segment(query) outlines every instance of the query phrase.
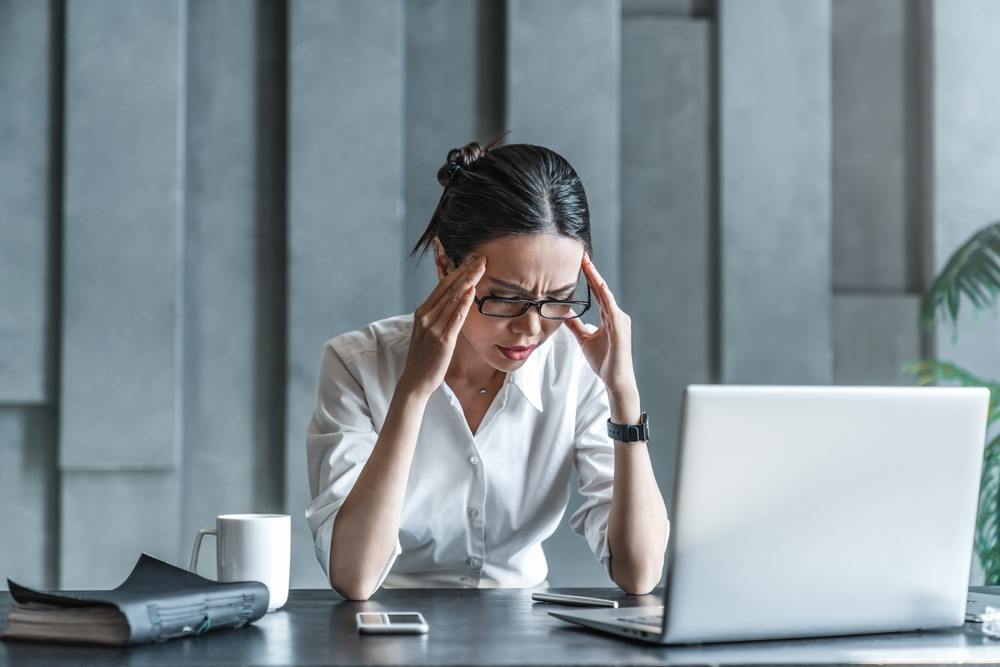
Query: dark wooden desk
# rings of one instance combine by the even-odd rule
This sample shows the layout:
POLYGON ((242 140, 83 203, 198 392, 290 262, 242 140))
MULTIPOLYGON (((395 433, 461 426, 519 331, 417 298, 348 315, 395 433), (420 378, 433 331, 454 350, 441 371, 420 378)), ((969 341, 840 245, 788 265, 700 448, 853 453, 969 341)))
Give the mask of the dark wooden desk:
MULTIPOLYGON (((211 633, 204 636, 124 649, 0 642, 0 665, 41 667, 66 664, 111 666, 240 665, 642 665, 835 664, 883 663, 910 664, 1000 663, 1000 642, 985 638, 974 624, 950 631, 683 647, 664 647, 615 638, 571 626, 547 615, 554 606, 532 603, 529 590, 440 590, 380 591, 367 603, 346 602, 330 591, 293 591, 284 610, 271 613, 252 627, 211 633), (432 629, 426 636, 359 636, 355 629, 354 613, 364 610, 421 611, 432 629)), ((628 597, 613 589, 576 589, 563 592, 618 599, 623 606, 659 605, 658 596, 628 597)), ((5 627, 10 594, 0 593, 0 628, 5 627)))

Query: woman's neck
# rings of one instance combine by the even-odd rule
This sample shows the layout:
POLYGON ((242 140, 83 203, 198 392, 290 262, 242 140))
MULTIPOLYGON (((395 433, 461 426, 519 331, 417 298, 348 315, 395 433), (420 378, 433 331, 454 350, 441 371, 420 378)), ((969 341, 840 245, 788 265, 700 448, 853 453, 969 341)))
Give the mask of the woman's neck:
POLYGON ((472 347, 460 334, 446 376, 446 381, 453 390, 463 388, 479 390, 488 389, 503 382, 506 374, 489 365, 472 347))

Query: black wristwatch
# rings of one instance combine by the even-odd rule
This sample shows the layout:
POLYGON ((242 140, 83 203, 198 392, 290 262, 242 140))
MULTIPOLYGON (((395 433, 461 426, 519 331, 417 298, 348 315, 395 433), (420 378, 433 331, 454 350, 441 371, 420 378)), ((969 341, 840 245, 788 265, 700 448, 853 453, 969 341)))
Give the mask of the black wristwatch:
POLYGON ((641 421, 639 425, 629 424, 614 424, 609 417, 607 423, 608 437, 614 440, 627 443, 632 442, 649 441, 649 431, 647 414, 644 411, 641 415, 641 421))

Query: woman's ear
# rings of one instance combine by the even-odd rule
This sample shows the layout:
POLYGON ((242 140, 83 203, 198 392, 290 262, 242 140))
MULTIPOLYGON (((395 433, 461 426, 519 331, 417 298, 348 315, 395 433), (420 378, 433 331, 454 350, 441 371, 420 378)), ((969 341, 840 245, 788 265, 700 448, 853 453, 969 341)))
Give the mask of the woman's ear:
POLYGON ((435 264, 439 281, 444 279, 448 275, 455 269, 447 255, 439 239, 435 236, 434 240, 435 256, 435 264))

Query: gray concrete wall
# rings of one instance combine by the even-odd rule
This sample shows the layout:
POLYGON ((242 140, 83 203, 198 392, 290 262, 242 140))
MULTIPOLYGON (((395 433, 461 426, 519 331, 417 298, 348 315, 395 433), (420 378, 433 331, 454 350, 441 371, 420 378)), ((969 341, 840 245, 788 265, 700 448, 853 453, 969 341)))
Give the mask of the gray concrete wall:
POLYGON ((58 474, 56 469, 57 447, 55 409, 50 407, 20 407, 0 407, 0 574, 0 590, 7 590, 6 577, 28 586, 53 587, 57 585, 58 565, 58 541, 57 526, 59 518, 58 474))
POLYGON ((0 5, 0 121, 0 134, 4 146, 0 153, 0 286, 0 395, 0 403, 41 403, 54 401, 54 351, 52 332, 50 241, 53 221, 51 182, 53 144, 57 139, 52 101, 53 10, 49 2, 27 3, 5 0, 0 5))
POLYGON ((921 296, 914 294, 859 294, 835 295, 833 306, 834 338, 834 375, 837 383, 847 385, 913 385, 915 379, 912 374, 904 374, 901 370, 903 365, 921 359, 921 335, 917 323, 921 296))
MULTIPOLYGON (((284 511, 294 517, 293 586, 325 586, 302 513, 308 501, 303 438, 314 403, 321 344, 339 333, 416 307, 435 284, 430 265, 405 259, 441 194, 434 176, 450 148, 509 129, 509 141, 542 143, 564 154, 581 174, 590 201, 597 261, 633 321, 638 380, 655 434, 651 454, 664 493, 671 496, 681 390, 689 382, 898 383, 898 365, 920 354, 914 316, 919 289, 959 243, 999 215, 997 9, 987 1, 906 3, 902 0, 556 0, 380 0, 376 2, 277 0, 68 1, 0 4, 0 245, 0 536, 0 572, 29 584, 85 588, 117 585, 143 550, 184 565, 195 530, 228 511, 284 511)), ((1000 376, 995 319, 965 309, 956 347, 942 328, 933 349, 985 375, 1000 376)), ((585 543, 564 525, 547 543, 553 585, 609 585, 585 543)))
POLYGON ((721 378, 723 382, 826 384, 833 380, 831 311, 830 176, 831 85, 830 80, 830 0, 722 0, 719 6, 719 126, 721 258, 721 378))
POLYGON ((64 224, 65 235, 61 397, 62 415, 60 463, 71 468, 174 467, 179 460, 176 414, 176 381, 180 311, 177 299, 182 221, 181 176, 183 105, 182 5, 170 0, 145 3, 69 2, 67 13, 64 224))
MULTIPOLYGON (((190 5, 188 40, 186 170, 184 367, 183 372, 183 468, 184 490, 181 543, 190 546, 199 527, 214 527, 217 514, 242 512, 253 505, 254 275, 254 156, 254 4, 203 2, 190 5)), ((200 571, 212 575, 216 566, 209 551, 200 571)))
POLYGON ((620 285, 619 249, 620 245, 620 184, 621 6, 617 0, 555 0, 548 2, 535 2, 531 0, 507 0, 507 83, 506 128, 510 131, 509 142, 545 145, 566 158, 578 173, 586 191, 591 220, 595 262, 613 290, 620 285))
POLYGON ((656 476, 669 507, 672 501, 683 392, 688 384, 710 382, 714 356, 712 327, 714 269, 711 142, 713 104, 711 88, 712 73, 711 28, 708 20, 639 15, 623 20, 622 143, 622 257, 621 306, 633 316, 633 356, 643 362, 635 367, 645 412, 656 416, 655 445, 650 448, 656 476))
MULTIPOLYGON (((444 189, 436 180, 437 170, 445 163, 448 151, 475 140, 488 141, 491 137, 478 135, 478 19, 482 3, 465 0, 420 0, 405 4, 405 100, 404 137, 405 219, 404 252, 409 253, 425 231, 444 189)), ((437 284, 437 276, 433 266, 433 252, 422 258, 419 254, 411 258, 403 268, 404 310, 412 311, 424 301, 437 284)))
POLYGON ((309 529, 302 517, 309 501, 305 462, 305 434, 316 400, 320 353, 326 340, 381 318, 397 314, 402 310, 402 260, 404 252, 402 197, 403 23, 402 4, 397 0, 358 3, 347 0, 332 2, 294 0, 290 7, 289 58, 289 234, 288 349, 286 465, 286 511, 293 516, 293 586, 322 586, 326 582, 315 556, 309 529))
POLYGON ((68 587, 111 586, 121 582, 142 550, 169 558, 176 557, 179 501, 176 472, 180 459, 178 374, 182 309, 178 300, 182 243, 183 105, 185 5, 171 0, 147 3, 71 2, 67 3, 65 143, 64 256, 60 442, 59 462, 62 469, 60 585, 68 587))
POLYGON ((882 291, 903 292, 915 285, 914 264, 908 256, 909 229, 907 216, 906 27, 904 0, 838 0, 832 3, 832 87, 832 134, 833 258, 834 288, 839 291, 882 291))
MULTIPOLYGON (((934 272, 940 271, 952 253, 978 229, 1000 219, 1000 135, 1000 42, 996 38, 1000 25, 1000 5, 986 0, 962 0, 934 3, 932 17, 934 85, 931 95, 933 150, 928 170, 933 197, 929 217, 934 272)), ((985 377, 1000 379, 1000 321, 995 314, 975 316, 968 301, 963 301, 957 336, 948 323, 938 326, 933 348, 937 356, 957 363, 985 377)))
MULTIPOLYGON (((283 458, 280 436, 262 396, 261 372, 276 351, 284 356, 283 341, 260 323, 269 315, 263 282, 277 278, 269 269, 266 242, 268 232, 283 225, 283 213, 261 199, 268 189, 259 181, 269 168, 265 147, 276 138, 267 120, 275 102, 262 95, 268 82, 257 59, 277 37, 270 26, 283 27, 274 3, 250 3, 228 0, 191 3, 188 19, 185 204, 185 245, 183 395, 183 477, 181 558, 189 552, 198 528, 215 526, 216 515, 256 510, 275 512, 282 510, 283 465, 273 466, 283 458)), ((202 561, 201 572, 214 577, 215 561, 210 552, 202 561)))
POLYGON ((57 584, 58 526, 57 423, 56 395, 58 311, 58 246, 60 213, 58 209, 61 97, 59 93, 62 19, 59 3, 0 1, 0 232, 0 590, 6 589, 6 576, 38 586, 53 586, 57 584))
POLYGON ((920 83, 911 75, 921 66, 915 61, 916 4, 898 0, 835 0, 832 4, 832 122, 833 138, 832 163, 834 380, 839 384, 914 384, 915 376, 901 373, 901 365, 922 358, 922 340, 916 324, 922 285, 922 183, 912 177, 920 169, 922 142, 914 141, 922 115, 913 102, 921 97, 920 83))
MULTIPOLYGON (((503 133, 505 108, 504 5, 500 0, 415 0, 405 3, 405 62, 404 167, 405 219, 404 252, 409 254, 426 229, 443 191, 436 178, 437 171, 445 163, 448 151, 474 141, 489 142, 503 133)), ((404 311, 412 311, 424 301, 438 283, 431 255, 407 257, 403 270, 404 311)))

